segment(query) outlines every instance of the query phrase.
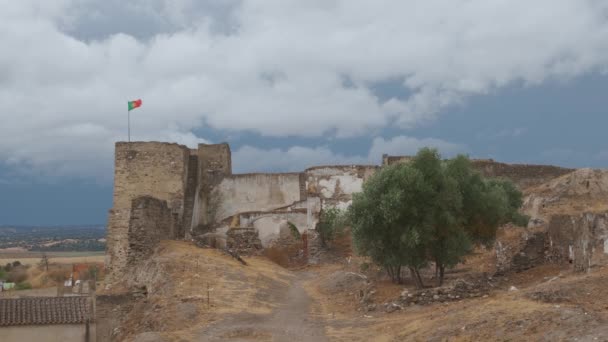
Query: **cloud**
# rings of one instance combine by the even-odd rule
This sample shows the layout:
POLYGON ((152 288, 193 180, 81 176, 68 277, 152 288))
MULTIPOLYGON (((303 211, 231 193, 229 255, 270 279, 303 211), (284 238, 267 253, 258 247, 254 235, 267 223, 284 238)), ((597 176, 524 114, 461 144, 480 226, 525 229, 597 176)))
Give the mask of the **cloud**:
POLYGON ((370 164, 379 165, 383 154, 396 155, 415 155, 421 147, 436 147, 445 157, 468 151, 465 146, 432 138, 420 139, 404 136, 397 136, 390 139, 378 138, 374 139, 367 155, 346 155, 334 152, 327 147, 311 147, 295 146, 285 149, 274 148, 270 149, 262 149, 250 146, 243 146, 232 154, 234 173, 251 172, 288 172, 301 171, 312 166, 327 165, 370 164))
POLYGON ((142 98, 145 105, 132 113, 134 139, 201 141, 191 132, 202 127, 235 132, 248 131, 268 136, 343 137, 375 134, 387 126, 409 129, 434 120, 446 108, 464 103, 469 96, 486 94, 510 84, 536 85, 551 79, 565 79, 604 69, 608 66, 608 3, 594 0, 554 0, 520 1, 480 0, 376 1, 334 0, 312 1, 280 0, 206 1, 183 0, 123 1, 45 1, 23 0, 3 3, 0 20, 0 160, 49 173, 98 176, 110 167, 113 142, 125 139, 126 100, 142 98), (399 80, 395 85, 406 96, 379 97, 374 85, 399 80))

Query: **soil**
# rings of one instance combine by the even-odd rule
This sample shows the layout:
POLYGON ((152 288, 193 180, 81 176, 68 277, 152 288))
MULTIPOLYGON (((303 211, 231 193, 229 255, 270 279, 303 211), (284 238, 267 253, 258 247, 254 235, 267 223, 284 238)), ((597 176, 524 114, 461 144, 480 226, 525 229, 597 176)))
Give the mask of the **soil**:
POLYGON ((198 336, 201 341, 262 341, 321 342, 328 341, 324 331, 323 321, 310 313, 312 300, 303 287, 303 283, 310 280, 313 274, 309 272, 300 272, 295 278, 284 295, 280 297, 281 303, 269 314, 258 314, 242 313, 229 316, 202 329, 198 336))

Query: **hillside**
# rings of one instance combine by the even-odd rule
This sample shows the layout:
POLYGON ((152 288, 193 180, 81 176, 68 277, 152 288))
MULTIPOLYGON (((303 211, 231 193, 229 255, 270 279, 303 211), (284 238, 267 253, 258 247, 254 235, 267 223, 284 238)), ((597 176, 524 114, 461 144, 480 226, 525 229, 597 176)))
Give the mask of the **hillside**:
MULTIPOLYGON (((602 340, 608 333, 608 270, 602 258, 583 256, 598 261, 583 274, 563 259, 556 259, 555 248, 572 245, 577 259, 579 246, 584 251, 586 247, 577 240, 578 221, 567 227, 551 223, 556 215, 577 217, 585 212, 600 213, 608 208, 608 171, 581 169, 527 189, 523 211, 533 217, 529 227, 504 226, 500 229, 494 247, 479 248, 460 265, 446 273, 446 284, 442 287, 417 290, 407 281, 401 285, 392 284, 382 269, 369 263, 367 259, 344 253, 319 258, 319 264, 296 269, 286 269, 261 256, 245 257, 246 266, 220 250, 199 248, 189 242, 161 241, 150 257, 129 268, 120 281, 102 290, 98 298, 98 310, 103 318, 98 323, 98 331, 119 341, 397 341, 411 340, 432 341, 469 341, 492 340, 509 341, 602 340), (571 229, 574 235, 555 235, 560 229, 571 229)), ((422 272, 427 284, 432 283, 433 271, 422 272)), ((589 242, 593 245, 598 237, 588 233, 589 242)))
MULTIPOLYGON (((248 267, 217 250, 197 248, 187 242, 164 242, 155 255, 139 270, 128 277, 132 286, 145 286, 148 292, 133 302, 131 312, 124 317, 123 324, 115 328, 117 340, 138 341, 390 341, 417 340, 442 341, 446 339, 464 341, 495 340, 567 340, 577 336, 591 341, 608 333, 607 325, 608 289, 604 285, 608 278, 608 269, 604 268, 590 275, 582 275, 550 265, 495 279, 495 286, 484 295, 468 299, 417 305, 404 305, 398 310, 386 310, 388 304, 397 302, 403 290, 414 291, 411 285, 400 286, 392 284, 373 270, 368 270, 365 276, 372 285, 362 281, 359 261, 351 258, 336 263, 290 271, 277 266, 261 257, 246 258, 248 267), (377 308, 368 312, 361 309, 359 291, 371 285, 375 292, 371 299, 377 308), (207 284, 209 284, 209 302, 207 306, 207 284), (356 275, 344 278, 350 272, 356 275)), ((478 274, 474 264, 449 273, 449 284, 461 279, 470 279, 478 274)))
POLYGON ((573 214, 585 212, 598 212, 608 210, 608 170, 590 169, 580 169, 575 171, 551 180, 541 185, 525 190, 526 197, 523 208, 523 211, 534 219, 547 222, 550 216, 556 214, 573 214))

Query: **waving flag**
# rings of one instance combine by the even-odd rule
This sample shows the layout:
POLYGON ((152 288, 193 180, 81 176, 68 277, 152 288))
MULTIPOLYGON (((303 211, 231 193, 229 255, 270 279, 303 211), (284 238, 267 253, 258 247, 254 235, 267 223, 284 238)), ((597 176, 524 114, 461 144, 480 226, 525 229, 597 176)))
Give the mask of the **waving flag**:
POLYGON ((142 100, 140 99, 132 101, 130 101, 128 103, 128 110, 130 111, 141 106, 142 104, 142 100))

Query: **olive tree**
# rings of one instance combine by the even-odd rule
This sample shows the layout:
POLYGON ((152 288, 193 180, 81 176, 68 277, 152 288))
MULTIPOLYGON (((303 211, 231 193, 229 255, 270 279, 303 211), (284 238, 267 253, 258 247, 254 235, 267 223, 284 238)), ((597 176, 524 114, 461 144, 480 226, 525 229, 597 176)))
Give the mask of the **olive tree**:
POLYGON ((490 243, 495 237, 497 228, 503 223, 517 219, 525 219, 516 212, 521 205, 521 194, 509 181, 486 179, 473 169, 468 158, 462 155, 450 160, 443 160, 435 149, 424 148, 409 162, 385 167, 366 182, 361 193, 355 195, 349 213, 355 245, 361 254, 370 256, 374 261, 384 266, 394 282, 401 282, 401 267, 408 268, 417 287, 424 286, 419 270, 432 262, 435 266, 437 286, 442 284, 446 268, 451 268, 463 261, 464 256, 470 252, 474 243, 490 243))

